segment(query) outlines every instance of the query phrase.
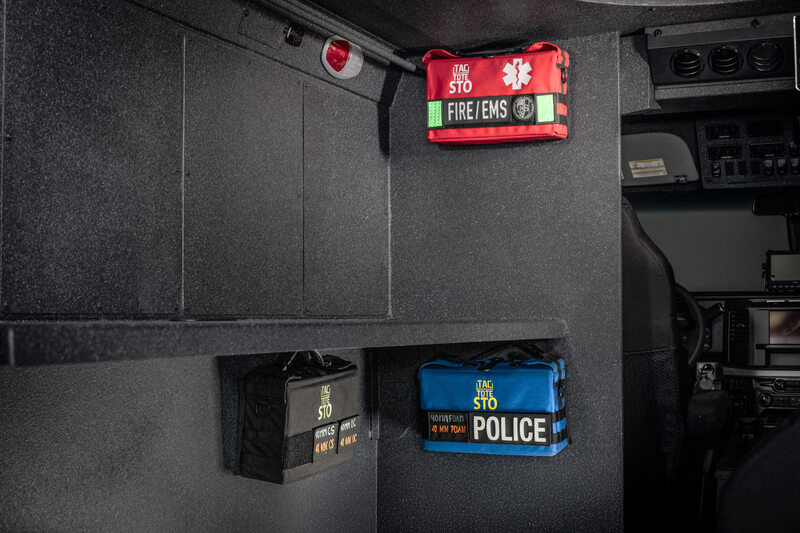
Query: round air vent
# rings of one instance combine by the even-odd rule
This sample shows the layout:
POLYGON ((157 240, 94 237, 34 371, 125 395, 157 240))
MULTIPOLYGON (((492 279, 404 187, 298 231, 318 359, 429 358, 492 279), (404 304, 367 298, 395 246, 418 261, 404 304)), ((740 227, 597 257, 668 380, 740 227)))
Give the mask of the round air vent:
POLYGON ((711 70, 718 74, 725 75, 730 75, 735 73, 742 67, 742 59, 741 54, 737 48, 728 45, 715 47, 709 54, 708 62, 711 70))
POLYGON ((681 49, 674 53, 671 60, 671 71, 678 76, 685 78, 693 77, 701 73, 704 67, 702 55, 694 49, 681 49))
POLYGON ((771 42, 762 42, 752 46, 748 53, 748 62, 753 69, 759 72, 770 72, 778 68, 782 62, 782 52, 779 46, 771 42))

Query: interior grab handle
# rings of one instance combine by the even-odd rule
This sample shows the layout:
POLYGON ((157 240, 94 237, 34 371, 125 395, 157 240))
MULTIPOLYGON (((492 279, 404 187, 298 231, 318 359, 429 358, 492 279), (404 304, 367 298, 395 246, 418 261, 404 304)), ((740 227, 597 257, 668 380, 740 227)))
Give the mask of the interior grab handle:
POLYGON ((800 26, 798 23, 798 17, 796 14, 793 18, 793 39, 794 61, 794 66, 795 88, 796 90, 800 91, 800 34, 799 36, 800 26))

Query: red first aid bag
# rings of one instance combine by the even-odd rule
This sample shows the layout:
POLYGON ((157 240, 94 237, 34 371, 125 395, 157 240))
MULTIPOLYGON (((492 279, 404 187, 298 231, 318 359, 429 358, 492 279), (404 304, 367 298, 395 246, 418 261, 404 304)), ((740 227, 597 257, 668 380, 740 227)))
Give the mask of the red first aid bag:
POLYGON ((522 52, 488 57, 462 57, 440 49, 430 50, 423 58, 427 72, 428 140, 443 144, 478 144, 566 138, 568 133, 567 118, 567 70, 569 66, 569 55, 557 46, 546 42, 539 42, 522 52))

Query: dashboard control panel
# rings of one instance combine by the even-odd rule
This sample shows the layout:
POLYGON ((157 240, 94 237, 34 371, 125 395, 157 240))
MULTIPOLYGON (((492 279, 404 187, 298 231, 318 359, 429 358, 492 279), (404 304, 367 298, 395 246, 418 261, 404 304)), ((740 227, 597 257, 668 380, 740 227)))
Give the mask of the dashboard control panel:
POLYGON ((702 186, 707 189, 757 187, 780 187, 800 185, 800 148, 793 126, 791 116, 775 114, 759 114, 729 119, 705 119, 696 121, 702 186))

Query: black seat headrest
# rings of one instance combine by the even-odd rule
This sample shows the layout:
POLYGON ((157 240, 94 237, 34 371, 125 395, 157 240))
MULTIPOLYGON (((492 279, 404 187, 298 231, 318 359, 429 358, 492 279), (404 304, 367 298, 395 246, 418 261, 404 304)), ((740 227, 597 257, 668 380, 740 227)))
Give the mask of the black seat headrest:
POLYGON ((675 282, 672 267, 664 255, 644 231, 630 202, 623 197, 622 202, 622 249, 623 311, 623 346, 625 352, 651 351, 661 349, 675 349, 678 345, 675 330, 675 282))

